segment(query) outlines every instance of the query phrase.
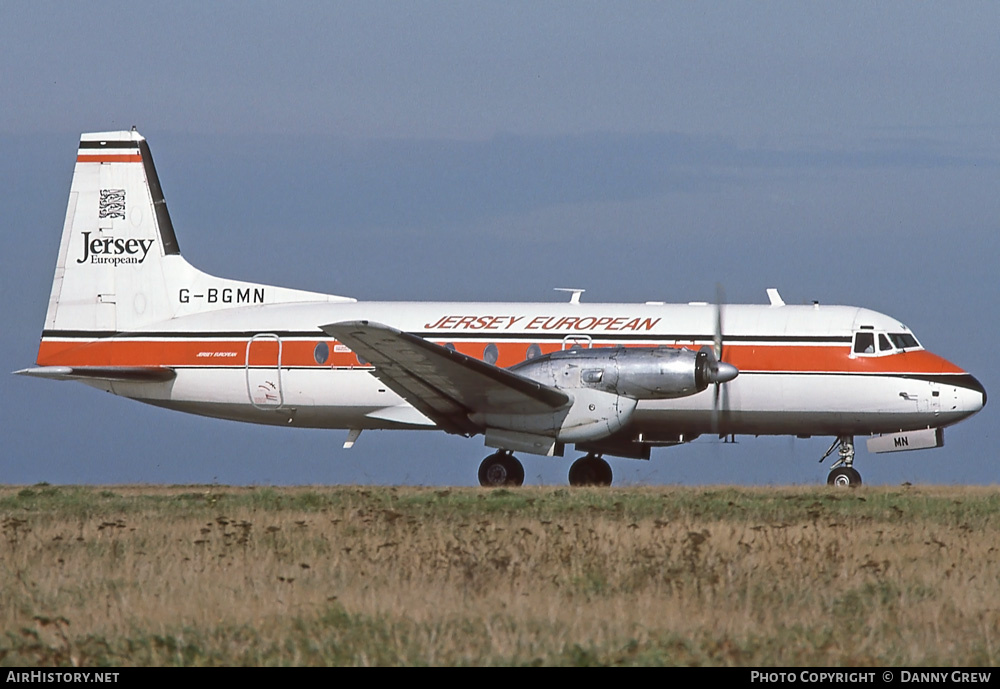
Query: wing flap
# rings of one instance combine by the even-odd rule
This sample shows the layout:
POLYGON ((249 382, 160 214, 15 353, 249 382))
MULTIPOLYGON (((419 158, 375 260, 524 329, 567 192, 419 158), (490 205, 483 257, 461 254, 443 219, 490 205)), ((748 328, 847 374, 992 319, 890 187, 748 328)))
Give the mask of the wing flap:
POLYGON ((396 406, 388 407, 367 413, 365 416, 369 418, 414 426, 433 426, 437 424, 410 404, 401 404, 396 406))
POLYGON ((374 366, 373 375, 448 432, 467 434, 479 432, 483 429, 469 420, 469 413, 525 414, 549 413, 570 403, 569 396, 558 390, 388 326, 368 321, 351 321, 320 326, 323 331, 347 346, 374 366))

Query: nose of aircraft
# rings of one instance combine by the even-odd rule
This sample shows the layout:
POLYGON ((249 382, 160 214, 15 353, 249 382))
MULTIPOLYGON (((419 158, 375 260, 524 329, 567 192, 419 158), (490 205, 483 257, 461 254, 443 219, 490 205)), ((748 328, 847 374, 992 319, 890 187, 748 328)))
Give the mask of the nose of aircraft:
POLYGON ((981 410, 986 405, 987 399, 987 394, 985 389, 978 379, 971 375, 963 375, 960 380, 955 383, 958 389, 958 396, 960 403, 960 407, 970 415, 974 414, 981 410))
POLYGON ((970 376, 971 382, 974 390, 978 391, 981 395, 981 402, 979 407, 976 411, 985 407, 987 400, 987 395, 986 391, 984 387, 974 376, 970 376))

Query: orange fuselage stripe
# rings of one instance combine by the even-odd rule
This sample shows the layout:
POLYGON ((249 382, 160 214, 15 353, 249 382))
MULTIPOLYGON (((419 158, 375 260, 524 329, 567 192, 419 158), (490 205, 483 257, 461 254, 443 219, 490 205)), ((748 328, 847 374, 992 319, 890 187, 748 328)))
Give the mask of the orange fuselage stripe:
MULTIPOLYGON (((88 366, 245 367, 247 363, 247 340, 145 340, 112 338, 88 342, 42 339, 37 362, 41 366, 88 366)), ((745 372, 792 372, 890 374, 962 374, 964 370, 925 349, 877 357, 852 357, 849 345, 833 346, 728 344, 723 359, 745 372)), ((334 340, 281 340, 281 366, 326 368, 362 367, 355 355, 334 340), (316 362, 315 349, 319 342, 327 342, 329 355, 322 364, 316 362)), ((254 340, 250 350, 250 366, 274 366, 278 360, 278 344, 276 340, 254 340)), ((530 342, 495 342, 499 352, 498 366, 508 367, 525 360, 530 342)), ((456 342, 456 351, 482 360, 487 342, 456 342)), ((561 343, 538 342, 543 355, 561 349, 561 343)))

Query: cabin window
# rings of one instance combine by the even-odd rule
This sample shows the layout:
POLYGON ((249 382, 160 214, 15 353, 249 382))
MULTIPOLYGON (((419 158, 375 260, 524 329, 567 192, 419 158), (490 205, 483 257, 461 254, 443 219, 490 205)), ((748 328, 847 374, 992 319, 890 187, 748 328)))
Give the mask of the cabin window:
POLYGON ((539 357, 542 353, 539 344, 531 344, 527 349, 525 360, 530 360, 539 357))
POLYGON ((492 342, 485 347, 483 355, 483 361, 492 365, 496 364, 499 357, 499 351, 497 345, 492 342))
POLYGON ((325 342, 318 342, 314 349, 314 359, 317 364, 325 364, 329 357, 329 345, 325 342))

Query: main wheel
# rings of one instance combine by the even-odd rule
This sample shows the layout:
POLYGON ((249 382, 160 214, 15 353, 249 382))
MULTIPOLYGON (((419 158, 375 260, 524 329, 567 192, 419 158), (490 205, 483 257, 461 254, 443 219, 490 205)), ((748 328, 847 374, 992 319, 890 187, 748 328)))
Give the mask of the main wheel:
POLYGON ((518 486, 523 485, 524 475, 523 465, 512 455, 505 452, 498 452, 485 458, 481 464, 478 474, 480 485, 487 487, 518 486))
POLYGON ((571 486, 611 486, 613 478, 613 474, 610 465, 602 458, 592 455, 587 455, 573 462, 569 471, 569 482, 571 486))
POLYGON ((828 478, 828 485, 840 487, 857 487, 862 485, 862 479, 860 473, 852 467, 839 467, 830 472, 828 478))

